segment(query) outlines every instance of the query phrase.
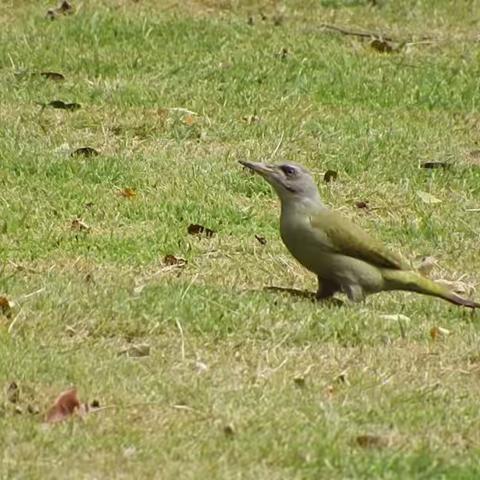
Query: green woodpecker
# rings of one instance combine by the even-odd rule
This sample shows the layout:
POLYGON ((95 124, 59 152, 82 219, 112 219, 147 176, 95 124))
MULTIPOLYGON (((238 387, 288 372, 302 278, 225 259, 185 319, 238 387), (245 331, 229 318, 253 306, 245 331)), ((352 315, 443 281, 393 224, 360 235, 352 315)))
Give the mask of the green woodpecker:
POLYGON ((325 206, 320 197, 318 189, 310 173, 303 167, 291 164, 273 165, 240 161, 241 164, 259 174, 273 187, 281 201, 280 230, 281 238, 289 251, 302 265, 317 276, 319 284, 317 295, 317 299, 328 299, 338 292, 344 292, 351 301, 362 301, 366 295, 383 291, 398 290, 412 291, 441 298, 454 304, 477 309, 480 304, 468 299, 463 298, 443 286, 411 270, 410 266, 400 257, 391 252, 363 230, 341 215, 325 206))

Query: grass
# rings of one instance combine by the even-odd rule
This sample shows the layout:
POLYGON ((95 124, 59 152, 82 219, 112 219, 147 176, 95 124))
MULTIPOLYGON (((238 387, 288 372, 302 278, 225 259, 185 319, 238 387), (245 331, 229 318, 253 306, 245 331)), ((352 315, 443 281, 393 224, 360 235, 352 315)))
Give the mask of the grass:
POLYGON ((237 159, 268 159, 281 140, 274 161, 295 161, 313 170, 326 201, 409 257, 434 254, 440 265, 432 275, 475 285, 479 282, 478 212, 480 193, 480 169, 472 151, 479 150, 480 59, 476 42, 480 8, 477 1, 353 1, 242 2, 211 0, 179 2, 114 0, 74 2, 76 13, 45 20, 48 3, 25 0, 0 5, 0 248, 2 263, 0 292, 16 304, 0 318, 0 369, 5 389, 14 380, 21 389, 16 406, 4 398, 0 406, 1 478, 10 478, 392 478, 478 478, 480 473, 478 420, 479 362, 477 316, 434 299, 399 293, 372 296, 362 305, 327 307, 263 289, 273 285, 314 291, 316 281, 291 258, 278 237, 278 203, 268 186, 238 167, 237 159), (83 401, 97 399, 106 410, 45 429, 40 419, 58 393, 75 384, 83 401), (381 54, 359 39, 322 30, 323 23, 387 34, 413 43, 392 54, 381 54), (211 239, 186 234, 190 223, 199 223, 217 232, 211 239), (56 99, 82 104, 73 112, 39 106, 56 99), (149 344, 150 356, 136 359, 122 353, 137 344, 149 344), (168 253, 187 259, 185 268, 166 268, 162 260, 168 253), (100 151, 96 157, 70 157, 70 152, 87 145, 100 151), (449 161, 451 169, 427 170, 418 167, 424 161, 449 161), (59 83, 37 75, 43 71, 61 72, 66 80, 59 83), (324 185, 321 177, 328 168, 338 172, 338 181, 324 185), (427 192, 442 201, 433 205, 423 202, 417 192, 427 192), (85 232, 71 229, 77 217, 91 228, 85 232), (430 338, 433 327, 449 329, 450 335, 430 338), (130 199, 118 194, 127 187, 137 194, 130 199), (357 201, 368 201, 368 211, 354 207, 357 201), (403 314, 411 321, 381 317, 403 314), (265 236, 266 245, 259 244, 254 235, 265 236))

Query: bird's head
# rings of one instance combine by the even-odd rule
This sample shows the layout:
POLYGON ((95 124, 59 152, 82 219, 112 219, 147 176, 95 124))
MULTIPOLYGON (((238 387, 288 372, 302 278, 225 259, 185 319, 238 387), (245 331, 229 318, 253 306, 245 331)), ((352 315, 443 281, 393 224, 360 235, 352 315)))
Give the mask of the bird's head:
POLYGON ((253 163, 244 161, 240 161, 241 164, 260 175, 271 184, 283 204, 294 203, 321 203, 316 183, 310 173, 303 167, 298 165, 292 164, 268 165, 263 163, 253 163))

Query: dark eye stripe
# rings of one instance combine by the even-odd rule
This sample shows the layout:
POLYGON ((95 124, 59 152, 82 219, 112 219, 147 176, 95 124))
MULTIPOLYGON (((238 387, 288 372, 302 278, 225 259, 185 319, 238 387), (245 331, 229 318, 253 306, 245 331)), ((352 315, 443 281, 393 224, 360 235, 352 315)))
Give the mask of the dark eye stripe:
POLYGON ((294 167, 288 165, 284 165, 282 166, 281 167, 282 171, 287 175, 292 175, 296 173, 296 171, 294 167))

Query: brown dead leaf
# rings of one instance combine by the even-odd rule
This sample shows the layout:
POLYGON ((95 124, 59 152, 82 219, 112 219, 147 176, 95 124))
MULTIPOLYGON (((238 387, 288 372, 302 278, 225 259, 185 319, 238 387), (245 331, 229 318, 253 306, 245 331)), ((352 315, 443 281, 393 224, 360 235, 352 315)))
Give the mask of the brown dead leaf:
POLYGON ((242 117, 242 120, 246 122, 249 125, 256 123, 260 121, 260 117, 258 115, 252 114, 254 115, 247 115, 242 117))
POLYGON ((81 404, 78 397, 76 388, 72 388, 61 393, 57 398, 52 406, 47 412, 45 419, 46 423, 57 423, 67 419, 79 410, 80 412, 81 404))
POLYGON ((441 169, 439 168, 445 169, 450 168, 451 165, 449 163, 441 161, 426 161, 421 164, 421 167, 427 169, 441 169))
POLYGON ((78 148, 71 153, 70 155, 71 157, 82 156, 86 157, 97 156, 99 155, 99 152, 93 148, 88 146, 86 147, 82 147, 78 148))
POLYGON ((196 122, 197 124, 197 118, 193 115, 191 114, 187 114, 183 119, 183 123, 187 125, 188 126, 193 126, 196 122))
POLYGON ((355 204, 356 208, 363 209, 368 209, 369 207, 368 202, 364 201, 356 201, 355 204))
POLYGON ((258 242, 262 245, 266 245, 267 241, 263 236, 255 234, 255 237, 258 242))
POLYGON ((391 53, 395 50, 394 49, 391 43, 383 39, 378 38, 374 39, 370 42, 370 47, 377 51, 381 53, 391 53))
POLYGON ((70 111, 74 111, 80 109, 81 105, 77 103, 73 102, 71 103, 65 102, 61 100, 54 100, 43 105, 45 106, 49 106, 56 109, 61 109, 70 111))
POLYGON ((6 393, 7 401, 14 404, 18 403, 18 402, 20 398, 20 390, 17 383, 15 382, 11 382, 8 386, 6 390, 6 393))
POLYGON ((214 231, 199 224, 190 224, 187 229, 188 234, 195 235, 199 235, 204 234, 208 238, 212 238, 215 233, 214 231))
POLYGON ((91 227, 88 225, 82 220, 78 218, 75 218, 71 223, 71 229, 75 231, 79 231, 86 232, 90 231, 91 227))
POLYGON ((128 187, 118 191, 118 194, 123 197, 129 199, 130 199, 134 198, 137 194, 135 190, 131 188, 128 187))
POLYGON ((389 446, 390 442, 390 438, 386 436, 383 436, 371 434, 363 434, 365 435, 360 435, 355 438, 355 442, 362 448, 383 448, 389 446))
POLYGON ((306 378, 302 375, 298 375, 300 376, 295 376, 293 379, 294 384, 298 387, 304 387, 306 382, 305 379, 306 378))
POLYGON ((55 8, 49 9, 47 12, 46 17, 52 20, 56 18, 57 16, 61 15, 65 15, 72 14, 74 10, 73 11, 73 7, 69 1, 65 0, 64 0, 55 8))
POLYGON ((332 170, 327 170, 324 175, 324 182, 329 183, 336 180, 338 176, 338 174, 336 171, 332 170))
POLYGON ((0 314, 2 314, 8 317, 10 316, 12 312, 12 308, 13 308, 15 304, 5 296, 0 296, 0 314))
POLYGON ((188 262, 183 258, 179 257, 175 257, 177 256, 170 254, 168 254, 164 256, 163 263, 168 266, 176 266, 181 267, 185 266, 188 262))
POLYGON ((119 354, 126 354, 128 358, 129 357, 138 358, 148 356, 150 355, 150 349, 151 351, 150 345, 149 345, 145 343, 141 344, 135 344, 131 345, 124 349, 119 352, 119 354))
POLYGON ((48 71, 43 71, 45 72, 40 72, 40 76, 44 77, 44 78, 56 81, 64 81, 65 79, 64 75, 60 73, 56 72, 48 71))
POLYGON ((434 326, 430 331, 430 335, 432 339, 434 341, 440 338, 445 337, 450 335, 451 333, 449 330, 442 327, 434 326))

